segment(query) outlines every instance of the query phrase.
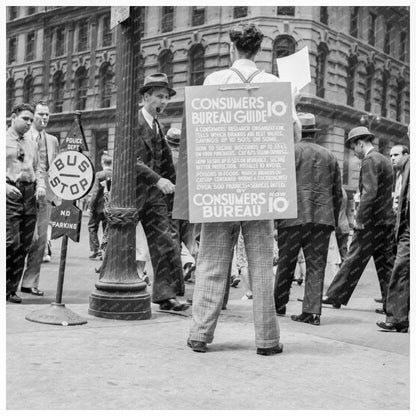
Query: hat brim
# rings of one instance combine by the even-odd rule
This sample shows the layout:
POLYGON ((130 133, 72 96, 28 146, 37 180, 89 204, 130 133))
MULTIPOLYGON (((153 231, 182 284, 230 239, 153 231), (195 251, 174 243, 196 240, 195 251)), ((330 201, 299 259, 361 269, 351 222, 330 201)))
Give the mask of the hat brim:
POLYGON ((367 133, 365 134, 359 134, 346 139, 344 145, 349 148, 351 143, 355 141, 356 141, 362 137, 366 137, 369 136, 373 138, 374 140, 375 136, 373 133, 367 133))
POLYGON ((176 140, 176 139, 171 140, 173 139, 166 138, 167 142, 171 145, 175 146, 179 146, 180 144, 180 139, 176 140))
POLYGON ((176 95, 176 91, 165 84, 161 83, 153 82, 155 83, 149 83, 139 89, 140 94, 142 94, 142 95, 147 91, 152 88, 166 88, 168 91, 170 96, 172 96, 176 95))

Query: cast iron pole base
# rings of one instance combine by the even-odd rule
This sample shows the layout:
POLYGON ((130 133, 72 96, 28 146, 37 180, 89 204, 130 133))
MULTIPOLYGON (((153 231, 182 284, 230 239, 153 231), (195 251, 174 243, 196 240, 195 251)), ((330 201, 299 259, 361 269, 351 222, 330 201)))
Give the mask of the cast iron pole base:
POLYGON ((65 307, 65 304, 53 302, 49 307, 31 313, 26 316, 25 319, 34 322, 55 325, 69 326, 74 325, 79 325, 86 324, 88 321, 65 307))

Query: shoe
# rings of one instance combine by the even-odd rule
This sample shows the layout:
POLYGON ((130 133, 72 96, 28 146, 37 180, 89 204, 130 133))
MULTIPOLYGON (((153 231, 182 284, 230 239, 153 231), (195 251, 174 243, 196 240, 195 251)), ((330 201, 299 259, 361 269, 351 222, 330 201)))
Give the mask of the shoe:
POLYGON ((274 347, 266 348, 257 348, 256 354, 267 356, 278 354, 283 352, 283 344, 279 343, 278 344, 278 345, 274 347))
POLYGON ((233 275, 235 276, 231 276, 231 281, 230 285, 231 287, 235 287, 235 289, 238 285, 240 281, 240 277, 233 275))
POLYGON ((322 304, 331 305, 335 308, 338 309, 341 307, 341 304, 338 302, 332 299, 327 296, 324 296, 322 299, 322 304))
POLYGON ((374 302, 379 303, 383 303, 383 302, 382 298, 374 298, 374 302))
POLYGON ((186 303, 182 303, 178 302, 175 298, 172 298, 161 302, 159 306, 160 310, 169 311, 169 310, 176 311, 183 311, 189 308, 190 305, 186 303))
POLYGON ((276 310, 276 314, 279 316, 285 316, 286 314, 286 306, 280 306, 282 307, 277 307, 276 310))
POLYGON ((379 314, 383 314, 385 315, 386 313, 384 309, 382 308, 377 308, 376 307, 375 312, 379 314))
POLYGON ((291 319, 294 321, 306 323, 314 325, 320 325, 320 315, 316 314, 309 313, 303 312, 302 314, 298 315, 291 315, 291 319))
POLYGON ((45 255, 42 260, 42 262, 47 263, 51 261, 51 256, 49 255, 45 255))
POLYGON ((99 267, 95 267, 94 271, 95 269, 95 272, 99 274, 101 271, 101 266, 99 267))
POLYGON ((187 281, 191 279, 193 271, 194 272, 196 268, 196 266, 195 265, 189 262, 190 263, 185 264, 183 268, 184 281, 187 281))
POLYGON ((17 304, 22 303, 22 298, 18 296, 18 295, 14 292, 6 296, 6 300, 12 303, 16 303, 17 304))
POLYGON ((245 300, 249 300, 253 299, 253 295, 251 293, 247 293, 240 299, 245 300))
POLYGON ((191 298, 187 298, 186 301, 189 305, 192 305, 193 300, 191 298))
POLYGON ((21 292, 26 293, 33 294, 31 295, 38 296, 43 296, 44 294, 44 292, 40 290, 35 287, 30 288, 22 287, 21 288, 21 292))
POLYGON ((377 322, 376 324, 385 331, 394 332, 408 333, 408 326, 406 325, 400 324, 396 324, 385 322, 377 322))
POLYGON ((193 349, 192 350, 196 352, 205 353, 207 350, 207 343, 202 341, 198 341, 192 340, 188 338, 187 342, 187 346, 188 346, 193 349))
POLYGON ((94 253, 88 257, 90 258, 88 259, 95 260, 102 260, 102 256, 100 252, 96 252, 94 253))

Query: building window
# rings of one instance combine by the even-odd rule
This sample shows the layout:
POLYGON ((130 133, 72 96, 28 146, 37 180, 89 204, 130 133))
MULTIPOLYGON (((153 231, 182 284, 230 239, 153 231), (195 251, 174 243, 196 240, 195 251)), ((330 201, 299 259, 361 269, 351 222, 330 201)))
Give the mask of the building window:
POLYGON ((238 7, 234 7, 233 11, 233 15, 234 19, 242 18, 247 16, 248 14, 248 7, 246 6, 242 6, 238 7))
POLYGON ((112 32, 110 28, 110 16, 108 15, 102 19, 102 47, 104 47, 111 46, 113 41, 112 34, 112 32))
POLYGON ((189 53, 190 75, 190 85, 202 85, 205 77, 205 69, 204 50, 203 45, 199 44, 192 47, 189 53))
POLYGON ((28 8, 27 13, 28 15, 32 15, 36 13, 36 7, 31 6, 29 7, 28 8))
POLYGON ((171 51, 166 49, 161 52, 158 59, 159 68, 159 72, 164 73, 167 75, 170 88, 171 87, 173 87, 172 81, 173 77, 173 54, 171 51))
POLYGON ((99 72, 100 82, 99 81, 100 87, 100 104, 101 108, 107 108, 111 106, 112 87, 113 83, 112 81, 114 75, 111 68, 111 64, 109 62, 105 62, 101 67, 99 72))
POLYGON ((34 87, 34 80, 32 75, 27 75, 25 79, 24 78, 23 89, 23 101, 26 103, 32 103, 33 101, 34 87))
POLYGON ((194 6, 193 8, 192 6, 192 26, 196 26, 203 25, 205 22, 205 7, 194 6))
POLYGON ((277 15, 294 16, 295 14, 295 7, 287 6, 285 7, 277 7, 277 15))
POLYGON ((13 79, 9 78, 6 85, 6 107, 7 115, 9 115, 14 104, 15 100, 15 83, 13 79))
POLYGON ((9 11, 9 19, 10 21, 15 20, 18 16, 18 7, 14 6, 10 6, 8 7, 9 11))
POLYGON ((318 47, 317 61, 316 68, 316 96, 324 98, 325 94, 325 82, 326 68, 326 64, 328 53, 328 48, 325 44, 321 43, 318 47))
POLYGON ((64 77, 62 71, 58 71, 54 74, 53 79, 53 111, 56 113, 60 113, 63 111, 63 107, 64 97, 63 99, 64 92, 64 88, 65 84, 64 77))
POLYGON ((354 106, 354 98, 355 78, 358 61, 357 55, 350 55, 348 58, 347 79, 347 105, 352 106, 354 106))
POLYGON ((31 61, 35 59, 35 32, 31 32, 27 34, 26 39, 26 52, 25 61, 31 61))
POLYGON ((382 118, 387 116, 387 101, 388 89, 390 77, 390 73, 388 70, 384 70, 382 76, 382 87, 381 108, 381 114, 382 118))
POLYGON ((9 65, 15 62, 16 62, 17 48, 17 38, 15 37, 11 37, 8 41, 8 63, 9 65))
POLYGON ((328 7, 326 6, 321 6, 320 9, 320 22, 326 25, 328 25, 328 7))
POLYGON ((407 38, 407 33, 404 31, 403 30, 400 34, 400 51, 399 58, 401 61, 405 61, 406 59, 407 38))
POLYGON ((373 46, 375 45, 376 27, 376 20, 377 16, 373 13, 370 13, 369 16, 369 31, 368 40, 369 44, 373 46))
POLYGON ((76 110, 84 110, 86 106, 87 95, 88 87, 88 72, 85 67, 81 66, 76 72, 75 77, 75 100, 76 110))
POLYGON ((88 47, 88 23, 87 19, 85 19, 79 22, 78 31, 78 45, 77 52, 86 51, 88 47))
POLYGON ((57 28, 56 32, 55 41, 55 55, 56 57, 65 55, 65 28, 57 28))
POLYGON ((397 85, 398 88, 397 93, 396 114, 396 121, 401 122, 402 115, 404 106, 404 95, 406 83, 404 78, 402 77, 401 76, 398 80, 397 85))
POLYGON ((375 68, 374 64, 371 62, 366 65, 365 87, 365 111, 370 112, 371 112, 372 95, 373 83, 375 68))
POLYGON ((163 6, 162 9, 162 17, 161 21, 162 27, 161 26, 162 32, 162 33, 169 32, 173 30, 174 6, 163 6))
POLYGON ((350 19, 350 35, 354 37, 358 37, 358 23, 359 7, 353 7, 351 12, 350 19))
POLYGON ((273 45, 272 68, 272 73, 278 76, 278 70, 277 66, 276 59, 288 56, 294 53, 296 48, 296 42, 294 38, 290 36, 286 35, 279 35, 275 40, 273 45))
POLYGON ((387 23, 385 27, 384 42, 384 51, 386 54, 390 54, 391 48, 391 37, 392 25, 389 23, 387 23))

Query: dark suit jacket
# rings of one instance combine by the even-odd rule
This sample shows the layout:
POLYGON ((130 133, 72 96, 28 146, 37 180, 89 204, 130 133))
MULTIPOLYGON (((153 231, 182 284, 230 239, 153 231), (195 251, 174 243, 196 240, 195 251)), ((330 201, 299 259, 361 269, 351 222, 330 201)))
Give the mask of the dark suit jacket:
POLYGON ((396 219, 395 232, 396 242, 397 240, 402 226, 406 223, 410 226, 410 206, 409 208, 410 200, 410 187, 409 183, 410 169, 410 161, 408 157, 407 158, 403 165, 402 170, 402 185, 399 197, 397 216, 396 219))
MULTIPOLYGON (((149 195, 149 192, 159 192, 155 185, 162 177, 168 179, 175 184, 176 177, 170 148, 162 133, 160 134, 161 146, 161 164, 159 173, 155 172, 154 156, 152 143, 153 131, 148 125, 140 109, 138 117, 138 136, 136 140, 137 158, 137 162, 136 166, 137 170, 136 202, 139 210, 142 208, 149 195)), ((168 195, 167 200, 173 200, 173 195, 168 195)))
POLYGON ((104 188, 101 182, 112 178, 112 169, 105 169, 100 171, 95 174, 95 179, 91 194, 89 205, 90 210, 97 213, 101 213, 104 212, 104 188))
POLYGON ((279 227, 288 227, 310 223, 325 225, 335 227, 338 222, 339 213, 342 201, 342 188, 340 171, 337 159, 334 154, 327 149, 313 142, 311 139, 303 138, 301 142, 295 144, 295 158, 297 189, 297 218, 278 221, 279 227))
POLYGON ((386 225, 394 225, 394 216, 391 199, 393 187, 393 170, 389 159, 374 149, 373 149, 363 158, 360 174, 359 182, 360 200, 357 209, 356 221, 366 226, 375 225, 375 226, 386 225))

